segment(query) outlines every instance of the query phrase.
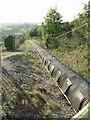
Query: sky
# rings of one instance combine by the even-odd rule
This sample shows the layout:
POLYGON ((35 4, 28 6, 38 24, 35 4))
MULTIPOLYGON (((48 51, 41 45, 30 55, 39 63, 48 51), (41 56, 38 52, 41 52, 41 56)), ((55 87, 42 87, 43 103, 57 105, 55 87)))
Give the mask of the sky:
POLYGON ((12 23, 19 22, 17 23, 33 22, 38 22, 40 23, 44 21, 44 16, 45 18, 46 14, 50 8, 57 6, 58 13, 59 12, 62 16, 64 18, 61 18, 65 21, 72 21, 75 15, 79 14, 78 13, 83 11, 84 4, 86 4, 90 1, 88 0, 0 0, 0 23, 12 23))

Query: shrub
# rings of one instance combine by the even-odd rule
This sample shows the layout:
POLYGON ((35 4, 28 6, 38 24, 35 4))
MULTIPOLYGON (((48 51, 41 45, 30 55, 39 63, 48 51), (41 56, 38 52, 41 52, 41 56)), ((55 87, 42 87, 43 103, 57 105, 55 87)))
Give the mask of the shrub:
POLYGON ((15 48, 15 37, 12 35, 9 36, 4 40, 4 44, 7 50, 14 50, 15 48))

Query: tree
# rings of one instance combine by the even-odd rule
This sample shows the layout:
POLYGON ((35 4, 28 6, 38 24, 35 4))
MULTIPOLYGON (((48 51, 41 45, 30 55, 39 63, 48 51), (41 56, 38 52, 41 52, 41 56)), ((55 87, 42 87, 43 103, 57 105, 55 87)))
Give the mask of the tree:
MULTIPOLYGON (((48 47, 52 46, 51 47, 53 47, 52 44, 53 44, 53 40, 55 40, 50 38, 55 37, 61 34, 59 33, 62 33, 62 20, 61 19, 62 17, 59 13, 55 7, 55 9, 53 8, 52 7, 46 15, 44 19, 45 19, 44 23, 42 23, 42 33, 43 37, 46 41, 46 46, 48 47)), ((57 45, 56 43, 56 48, 58 44, 58 41, 56 41, 57 45)))
POLYGON ((37 27, 33 28, 32 28, 29 33, 29 35, 31 38, 37 36, 38 32, 37 31, 37 27))
POLYGON ((41 38, 42 38, 42 27, 40 26, 39 25, 37 30, 38 34, 38 37, 41 38))
MULTIPOLYGON (((63 34, 68 32, 72 30, 72 25, 68 22, 63 22, 62 25, 62 30, 63 34)), ((70 37, 71 37, 71 32, 67 34, 68 39, 70 37)))
POLYGON ((5 46, 7 50, 14 50, 15 48, 15 37, 12 35, 11 35, 7 37, 4 41, 5 46))
POLYGON ((83 11, 83 12, 78 14, 76 19, 74 21, 73 20, 71 24, 73 25, 72 30, 72 34, 73 38, 75 38, 76 47, 77 46, 81 45, 82 47, 82 44, 84 49, 86 45, 87 47, 88 41, 88 32, 89 34, 88 29, 88 23, 87 25, 88 19, 87 20, 88 17, 87 12, 88 14, 87 9, 88 11, 88 7, 89 6, 85 5, 83 11))

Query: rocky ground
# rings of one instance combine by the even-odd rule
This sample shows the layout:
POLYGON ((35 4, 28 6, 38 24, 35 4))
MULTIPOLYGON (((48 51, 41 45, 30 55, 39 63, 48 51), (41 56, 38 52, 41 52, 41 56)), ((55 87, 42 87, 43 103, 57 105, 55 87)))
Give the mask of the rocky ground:
POLYGON ((70 119, 75 113, 72 108, 67 102, 66 100, 60 92, 56 84, 46 70, 44 66, 37 56, 34 52, 25 52, 21 54, 20 54, 5 58, 3 61, 3 66, 5 69, 6 70, 3 69, 2 83, 3 83, 2 97, 3 109, 3 119, 8 119, 13 118, 13 120, 17 118, 19 119, 19 118, 23 120, 25 119, 36 118, 61 118, 63 119, 68 118, 70 119), (7 73, 8 71, 8 75, 7 73))

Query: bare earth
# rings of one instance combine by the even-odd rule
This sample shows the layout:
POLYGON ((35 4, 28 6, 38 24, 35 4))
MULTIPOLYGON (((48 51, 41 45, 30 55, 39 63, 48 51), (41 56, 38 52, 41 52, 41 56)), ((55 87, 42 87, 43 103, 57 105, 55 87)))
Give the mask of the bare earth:
POLYGON ((6 70, 3 70, 3 75, 2 79, 3 87, 2 95, 3 105, 3 119, 7 118, 8 120, 11 118, 16 119, 14 118, 19 118, 23 120, 25 119, 36 118, 60 118, 65 119, 63 118, 68 118, 70 119, 75 113, 72 108, 67 102, 66 100, 60 92, 56 85, 56 84, 46 70, 44 66, 35 53, 31 52, 27 53, 25 53, 21 55, 19 54, 14 56, 8 57, 3 60, 3 68, 4 66, 6 70), (8 72, 8 75, 5 74, 8 72))

